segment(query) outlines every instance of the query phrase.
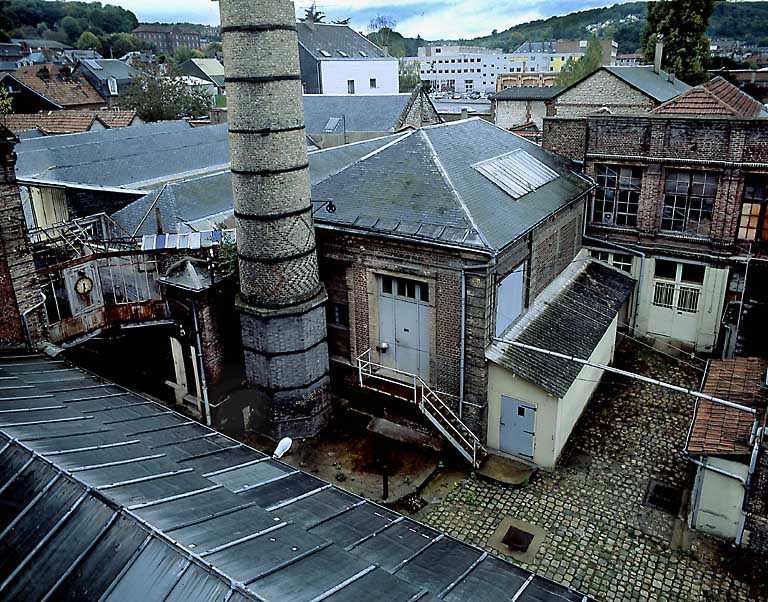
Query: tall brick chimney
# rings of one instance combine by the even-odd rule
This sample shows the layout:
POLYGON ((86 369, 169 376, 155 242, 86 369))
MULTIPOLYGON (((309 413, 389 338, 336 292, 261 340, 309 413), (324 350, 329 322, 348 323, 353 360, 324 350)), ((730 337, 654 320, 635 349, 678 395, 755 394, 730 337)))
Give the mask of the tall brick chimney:
POLYGON ((220 0, 221 27, 228 101, 229 133, 240 274, 240 294, 238 300, 245 360, 246 380, 268 422, 264 427, 273 438, 314 436, 330 420, 329 371, 324 302, 328 299, 319 278, 311 202, 294 4, 287 0, 220 0))

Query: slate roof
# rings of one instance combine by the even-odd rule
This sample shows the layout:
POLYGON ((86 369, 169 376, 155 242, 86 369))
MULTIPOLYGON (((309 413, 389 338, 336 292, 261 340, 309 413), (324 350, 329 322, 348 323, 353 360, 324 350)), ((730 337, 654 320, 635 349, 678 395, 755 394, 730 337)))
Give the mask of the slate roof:
POLYGON ((373 59, 397 60, 393 57, 386 56, 383 50, 350 27, 344 25, 326 24, 311 24, 299 22, 297 26, 299 44, 318 61, 331 60, 361 60, 365 58, 373 59), (330 56, 324 56, 321 51, 327 52, 330 56), (339 51, 343 52, 349 56, 344 57, 339 51), (365 57, 359 53, 365 53, 365 57))
POLYGON ((553 86, 549 87, 509 87, 492 96, 492 100, 502 101, 507 100, 548 100, 552 98, 565 88, 562 87, 553 86))
POLYGON ((120 83, 124 83, 132 81, 137 75, 138 71, 126 63, 118 59, 92 59, 80 61, 79 65, 93 74, 93 76, 105 82, 107 81, 109 77, 113 77, 120 83), (100 69, 94 68, 92 64, 99 65, 100 69))
MULTIPOLYGON (((191 224, 197 229, 215 226, 221 223, 229 224, 228 220, 233 213, 233 202, 231 173, 228 169, 219 173, 185 180, 151 192, 113 214, 112 218, 129 232, 133 232, 148 212, 160 208, 166 230, 186 232, 191 224)), ((381 138, 309 153, 311 183, 325 178, 393 140, 395 136, 381 138)), ((139 230, 139 234, 153 234, 155 230, 154 218, 145 222, 139 230)))
POLYGON ((36 128, 48 135, 88 132, 97 119, 103 125, 110 128, 115 127, 128 127, 136 117, 136 111, 100 111, 58 110, 53 111, 29 114, 14 113, 0 116, 0 121, 10 129, 17 132, 36 128))
POLYGON ((343 133, 345 127, 347 132, 394 132, 400 117, 411 98, 411 93, 386 95, 318 95, 303 95, 306 130, 310 134, 343 133), (346 124, 345 126, 340 119, 333 132, 325 132, 326 126, 331 118, 343 118, 346 124))
POLYGON ((542 220, 586 192, 590 185, 577 174, 569 161, 542 149, 537 145, 478 118, 419 128, 403 136, 365 159, 351 164, 340 172, 313 185, 312 200, 319 203, 333 201, 337 208, 334 214, 317 213, 316 219, 350 228, 425 239, 477 248, 501 249, 528 231, 542 220), (515 200, 473 168, 473 164, 517 150, 522 150, 556 171, 560 177, 515 200))
MULTIPOLYGON (((589 359, 634 288, 635 281, 626 273, 598 261, 589 259, 575 261, 538 296, 526 314, 504 332, 500 338, 539 347, 583 359, 589 359)), ((515 347, 496 340, 486 351, 486 358, 559 398, 563 398, 574 383, 583 366, 574 362, 515 347)))
POLYGON ((670 100, 656 108, 651 112, 658 114, 674 115, 678 114, 689 115, 728 115, 738 117, 768 117, 768 113, 762 104, 720 76, 718 76, 704 84, 692 88, 677 97, 670 100))
POLYGON ((513 598, 519 602, 583 602, 589 598, 309 475, 220 434, 157 403, 64 363, 39 356, 7 356, 0 360, 4 396, 0 417, 0 489, 4 599, 128 602, 156 600, 171 602, 243 602, 247 600, 356 602, 457 601, 492 602, 513 598))
MULTIPOLYGON (((756 416, 749 412, 700 398, 697 403, 687 446, 688 452, 695 455, 708 454, 748 454, 752 451, 750 440, 756 416)), ((758 409, 760 414, 764 412, 768 398, 765 387, 768 360, 761 358, 733 358, 725 360, 711 360, 708 366, 705 382, 702 392, 743 406, 758 409)))
MULTIPOLYGON (((681 94, 691 87, 676 78, 671 83, 667 73, 662 70, 660 74, 653 71, 653 66, 604 66, 599 69, 610 73, 657 102, 662 103, 681 94)), ((566 91, 581 84, 586 80, 582 79, 561 90, 555 97, 562 95, 566 91)))
POLYGON ((17 177, 78 185, 135 188, 156 188, 159 182, 225 168, 229 162, 227 124, 194 128, 184 121, 151 123, 129 128, 113 129, 22 141, 16 148, 18 159, 16 169, 17 177))
POLYGON ((46 64, 21 67, 14 72, 14 77, 40 94, 65 108, 71 106, 76 107, 82 105, 105 105, 105 100, 85 77, 78 73, 71 73, 71 67, 47 63, 46 64), (47 70, 49 75, 45 77, 41 76, 41 69, 47 70))
POLYGON ((11 42, 19 44, 35 49, 41 48, 44 49, 58 49, 63 50, 68 49, 72 49, 72 47, 57 41, 45 39, 21 38, 12 38, 11 42))
POLYGON ((223 64, 217 59, 213 58, 194 58, 188 60, 191 64, 210 81, 222 88, 225 84, 224 78, 225 77, 223 64))

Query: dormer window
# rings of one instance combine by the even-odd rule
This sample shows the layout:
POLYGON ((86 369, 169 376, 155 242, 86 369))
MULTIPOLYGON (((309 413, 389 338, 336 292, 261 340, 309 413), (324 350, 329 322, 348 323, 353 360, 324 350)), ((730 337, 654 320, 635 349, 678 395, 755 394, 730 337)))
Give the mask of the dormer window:
POLYGON ((108 87, 109 93, 110 95, 114 96, 118 95, 118 87, 117 83, 116 78, 110 76, 107 80, 108 87))

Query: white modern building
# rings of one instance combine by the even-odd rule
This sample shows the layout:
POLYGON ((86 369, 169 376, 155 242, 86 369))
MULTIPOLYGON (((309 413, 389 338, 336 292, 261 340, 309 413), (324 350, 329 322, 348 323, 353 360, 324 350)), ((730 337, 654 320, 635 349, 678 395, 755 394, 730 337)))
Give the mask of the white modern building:
MULTIPOLYGON (((430 83, 433 90, 465 93, 477 91, 484 92, 495 92, 498 75, 513 73, 559 73, 570 59, 578 60, 584 55, 588 42, 584 40, 561 40, 548 42, 526 42, 512 53, 505 53, 498 49, 464 46, 427 46, 419 49, 419 72, 422 81, 430 83)), ((615 64, 618 48, 616 41, 602 41, 604 64, 609 65, 615 64)))
POLYGON ((340 25, 299 22, 297 26, 299 41, 299 52, 302 84, 305 94, 399 94, 399 61, 348 26, 340 25))

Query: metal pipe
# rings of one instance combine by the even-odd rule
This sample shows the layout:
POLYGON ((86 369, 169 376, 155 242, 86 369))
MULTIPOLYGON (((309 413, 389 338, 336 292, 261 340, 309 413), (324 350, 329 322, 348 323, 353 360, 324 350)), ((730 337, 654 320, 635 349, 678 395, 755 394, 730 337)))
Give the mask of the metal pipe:
POLYGON ((752 258, 751 253, 747 260, 745 269, 744 280, 743 284, 738 317, 737 316, 737 321, 734 334, 734 350, 737 343, 740 325, 742 318, 744 302, 747 285, 749 269, 750 262, 752 258))
POLYGON ((210 406, 208 397, 207 384, 205 372, 205 368, 202 351, 202 345, 196 311, 196 304, 194 299, 192 299, 192 310, 193 322, 195 331, 197 358, 200 368, 201 392, 206 415, 206 425, 211 426, 212 423, 211 418, 210 406))
POLYGON ((683 451, 682 453, 688 460, 706 470, 709 470, 718 474, 737 480, 742 483, 742 485, 746 487, 746 480, 745 478, 717 467, 708 464, 692 457, 687 452, 683 451))
POLYGON ((465 382, 465 376, 464 372, 465 368, 466 332, 466 274, 463 268, 461 274, 461 316, 460 339, 460 359, 459 382, 459 419, 463 419, 464 390, 465 382))
POLYGON ((46 298, 45 294, 41 291, 39 291, 42 298, 40 302, 24 311, 21 316, 24 329, 27 346, 30 351, 33 347, 33 343, 29 326, 28 320, 28 316, 31 312, 36 310, 43 306, 46 302, 46 298))
POLYGON ((689 395, 753 414, 757 417, 757 411, 756 409, 741 405, 719 398, 696 391, 689 388, 679 386, 642 375, 630 372, 602 364, 578 358, 574 356, 560 353, 518 342, 494 337, 494 340, 500 343, 527 350, 537 352, 554 357, 571 361, 644 382, 689 395))
POLYGON ((759 451, 759 438, 755 436, 755 440, 749 466, 747 478, 745 484, 745 493, 742 508, 742 516, 740 522, 735 543, 738 545, 742 545, 743 534, 745 526, 745 520, 748 509, 752 481, 756 467, 757 459, 759 451))

